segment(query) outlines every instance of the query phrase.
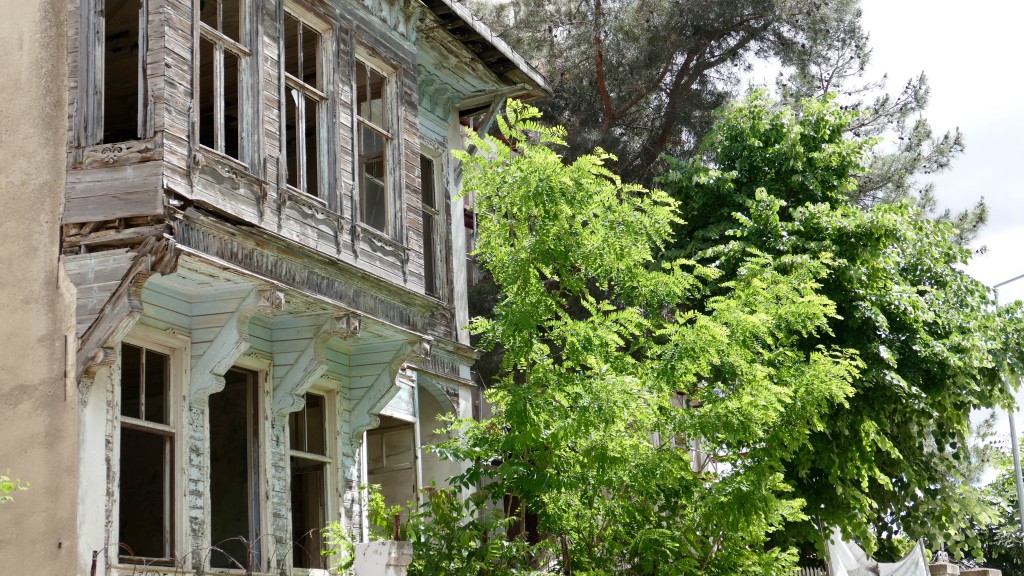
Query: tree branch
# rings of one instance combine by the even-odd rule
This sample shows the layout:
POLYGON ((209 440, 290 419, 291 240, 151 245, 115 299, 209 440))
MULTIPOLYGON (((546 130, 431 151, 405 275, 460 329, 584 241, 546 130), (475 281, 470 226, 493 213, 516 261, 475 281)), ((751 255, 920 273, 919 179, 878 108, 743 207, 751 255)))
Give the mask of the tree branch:
POLYGON ((594 56, 596 71, 596 81, 604 111, 604 120, 602 124, 602 133, 608 132, 616 116, 606 82, 605 73, 603 49, 602 26, 603 9, 601 0, 595 0, 594 11, 594 44, 595 52, 594 56))

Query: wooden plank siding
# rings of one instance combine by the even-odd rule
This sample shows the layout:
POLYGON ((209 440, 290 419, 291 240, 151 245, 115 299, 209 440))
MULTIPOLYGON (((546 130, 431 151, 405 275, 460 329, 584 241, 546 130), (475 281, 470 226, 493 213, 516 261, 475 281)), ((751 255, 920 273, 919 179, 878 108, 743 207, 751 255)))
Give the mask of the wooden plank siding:
MULTIPOLYGON (((139 47, 144 50, 145 139, 96 145, 102 108, 103 0, 68 0, 69 152, 64 223, 69 235, 139 226, 140 234, 125 233, 119 244, 98 244, 98 250, 129 245, 144 238, 141 225, 159 233, 161 222, 174 223, 191 206, 275 244, 287 263, 265 269, 295 271, 297 261, 309 261, 308 283, 322 294, 363 302, 371 313, 383 312, 382 301, 403 301, 404 310, 431 310, 414 324, 436 336, 454 338, 454 317, 425 296, 423 218, 421 207, 420 154, 424 143, 444 160, 436 167, 445 177, 446 202, 456 190, 446 152, 462 143, 448 141, 457 120, 455 106, 466 97, 481 99, 509 88, 509 79, 498 76, 426 9, 413 16, 406 4, 377 0, 354 3, 319 0, 246 0, 243 44, 251 55, 243 58, 239 122, 245 143, 236 160, 199 145, 196 81, 200 28, 194 12, 197 0, 143 0, 147 13, 139 47), (326 108, 322 152, 324 198, 312 198, 286 186, 282 100, 286 95, 281 73, 283 6, 314 20, 322 34, 326 108), (384 234, 359 223, 354 75, 358 54, 368 55, 388 68, 397 105, 388 164, 395 203, 392 228, 384 234), (314 256, 325 258, 349 274, 388 287, 386 299, 358 296, 327 282, 331 275, 316 271, 324 262, 314 256), (420 90, 430 86, 427 98, 420 90)), ((461 232, 460 222, 451 222, 451 206, 442 206, 444 237, 439 239, 448 257, 441 269, 444 299, 451 304, 453 279, 451 234, 461 232)), ((165 329, 192 330, 169 309, 162 308, 157 300, 152 320, 165 329)), ((109 287, 101 283, 82 289, 83 311, 98 308, 109 287)), ((68 255, 91 250, 84 240, 67 246, 68 255)))

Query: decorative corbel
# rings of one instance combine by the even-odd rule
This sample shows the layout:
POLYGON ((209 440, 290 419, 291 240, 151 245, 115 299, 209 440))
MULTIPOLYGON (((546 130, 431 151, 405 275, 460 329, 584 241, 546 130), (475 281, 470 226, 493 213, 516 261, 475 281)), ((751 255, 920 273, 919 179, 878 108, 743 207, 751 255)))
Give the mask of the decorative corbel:
POLYGON ((76 375, 80 380, 93 365, 102 363, 107 357, 97 349, 108 347, 122 339, 141 317, 143 310, 142 290, 148 279, 155 274, 171 274, 176 270, 178 255, 173 239, 150 237, 138 248, 136 257, 122 278, 121 282, 101 309, 96 319, 86 332, 81 336, 76 357, 76 375))
POLYGON ((249 347, 249 328, 251 317, 257 313, 272 314, 284 308, 284 293, 270 289, 254 289, 245 296, 200 357, 192 361, 190 396, 191 404, 200 405, 206 403, 210 395, 222 391, 225 385, 224 375, 244 353, 249 347))
POLYGON ((88 355, 87 362, 87 366, 80 378, 79 382, 80 400, 83 407, 87 406, 88 402, 88 398, 97 373, 101 368, 110 367, 117 363, 118 356, 116 348, 103 346, 95 349, 88 355))
POLYGON ((410 362, 428 362, 431 351, 432 339, 428 337, 417 337, 404 342, 394 354, 386 369, 376 376, 352 410, 353 424, 353 434, 358 435, 367 430, 379 426, 379 414, 401 389, 397 381, 398 373, 410 362))
POLYGON ((285 374, 274 386, 274 405, 273 414, 277 416, 301 410, 304 404, 304 395, 315 382, 323 375, 327 367, 326 355, 330 341, 335 338, 345 340, 357 336, 361 326, 360 316, 354 313, 348 313, 331 317, 323 323, 285 374))

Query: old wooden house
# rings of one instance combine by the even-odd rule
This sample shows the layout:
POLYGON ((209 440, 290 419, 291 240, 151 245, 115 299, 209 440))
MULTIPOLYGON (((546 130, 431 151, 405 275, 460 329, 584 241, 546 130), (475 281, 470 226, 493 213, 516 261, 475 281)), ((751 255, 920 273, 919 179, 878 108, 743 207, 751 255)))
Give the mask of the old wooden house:
POLYGON ((390 503, 415 499, 419 488, 456 470, 421 448, 435 439, 439 414, 472 415, 478 395, 469 370, 475 357, 466 335, 466 237, 459 168, 449 151, 462 146, 464 131, 486 127, 507 97, 537 97, 549 90, 542 76, 454 0, 64 0, 66 12, 66 89, 66 156, 59 250, 73 304, 73 332, 63 344, 76 407, 75 492, 74 563, 78 574, 157 574, 230 571, 301 575, 323 566, 319 528, 335 519, 365 535, 360 486, 377 483, 390 503))

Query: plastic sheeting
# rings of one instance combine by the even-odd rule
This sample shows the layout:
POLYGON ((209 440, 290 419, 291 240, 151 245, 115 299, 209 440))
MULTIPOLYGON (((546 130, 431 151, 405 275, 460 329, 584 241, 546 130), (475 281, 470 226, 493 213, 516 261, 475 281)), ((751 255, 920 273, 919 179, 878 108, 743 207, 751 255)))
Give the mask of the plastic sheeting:
POLYGON ((834 529, 829 544, 830 570, 831 576, 929 576, 929 569, 923 543, 919 540, 907 556, 894 563, 879 563, 868 557, 864 550, 854 543, 844 541, 838 529, 834 529))

